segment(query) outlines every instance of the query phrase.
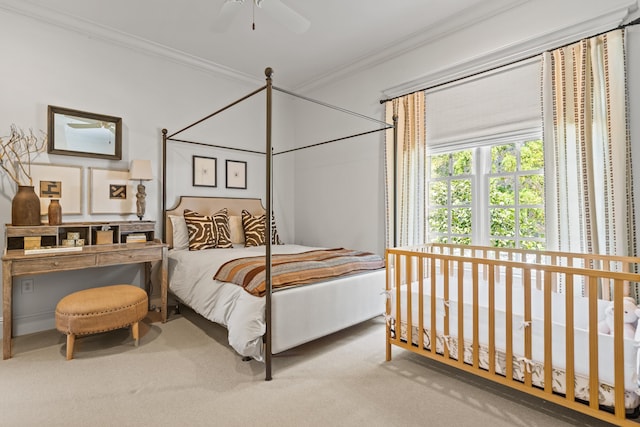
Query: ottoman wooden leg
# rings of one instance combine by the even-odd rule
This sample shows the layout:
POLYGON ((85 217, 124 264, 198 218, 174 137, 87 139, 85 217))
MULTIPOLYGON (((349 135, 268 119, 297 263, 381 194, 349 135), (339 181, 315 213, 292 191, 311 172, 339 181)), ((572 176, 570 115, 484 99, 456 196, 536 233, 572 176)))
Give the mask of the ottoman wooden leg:
POLYGON ((73 352, 75 340, 75 335, 73 334, 68 334, 67 337, 66 360, 71 360, 73 357, 73 352))
POLYGON ((135 346, 137 347, 139 344, 139 324, 138 322, 134 322, 131 327, 133 339, 135 340, 135 346))

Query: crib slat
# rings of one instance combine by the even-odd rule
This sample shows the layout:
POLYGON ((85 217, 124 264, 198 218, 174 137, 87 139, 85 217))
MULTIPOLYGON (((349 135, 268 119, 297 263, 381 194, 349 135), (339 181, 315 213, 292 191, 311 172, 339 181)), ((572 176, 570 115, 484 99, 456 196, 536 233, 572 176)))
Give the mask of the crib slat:
POLYGON ((478 277, 479 271, 478 266, 479 266, 478 262, 473 262, 472 265, 473 298, 473 336, 472 347, 473 363, 473 367, 477 369, 479 368, 479 306, 478 289, 479 283, 478 277))
MULTIPOLYGON (((527 326, 525 328, 524 338, 525 342, 524 344, 525 360, 532 360, 532 328, 531 323, 532 319, 531 296, 531 278, 532 270, 529 268, 525 268, 523 273, 524 275, 524 321, 527 326)), ((532 374, 529 369, 524 368, 524 382, 527 387, 531 387, 532 383, 532 374)))
POLYGON ((424 332, 425 328, 424 321, 424 264, 427 260, 427 258, 419 258, 418 265, 418 348, 423 351, 424 347, 424 332))
POLYGON ((489 267, 488 296, 488 312, 489 320, 488 318, 489 330, 489 371, 491 374, 495 374, 496 355, 495 346, 495 272, 496 266, 490 264, 489 267))
POLYGON ((566 352, 566 387, 565 396, 568 401, 573 402, 575 398, 575 367, 574 320, 574 283, 572 274, 568 274, 566 277, 566 287, 565 292, 566 296, 565 300, 566 324, 565 332, 566 352))
POLYGON ((401 274, 402 266, 402 262, 405 258, 400 253, 396 254, 395 264, 396 282, 395 280, 396 298, 396 320, 395 324, 396 334, 396 340, 401 341, 401 328, 403 315, 401 309, 401 293, 402 279, 401 274))
POLYGON ((464 329, 464 272, 465 264, 461 259, 458 263, 458 338, 458 360, 460 364, 464 364, 464 350, 465 346, 464 329))
POLYGON ((624 317, 623 301, 624 293, 624 284, 620 279, 615 279, 613 286, 614 316, 614 334, 613 338, 614 342, 614 409, 616 417, 623 419, 625 418, 624 391, 624 333, 623 329, 624 317))
POLYGON ((506 279, 505 283, 506 289, 506 314, 505 312, 506 320, 506 371, 506 378, 509 380, 513 379, 513 300, 513 288, 512 290, 513 282, 513 268, 509 266, 505 269, 506 279))
POLYGON ((430 351, 432 354, 436 354, 436 313, 436 265, 437 261, 434 259, 432 259, 432 270, 431 281, 430 310, 430 351))
POLYGON ((406 272, 406 315, 405 313, 406 320, 407 340, 407 344, 410 348, 413 344, 413 322, 412 315, 413 317, 412 303, 413 295, 412 288, 414 280, 413 271, 414 256, 405 256, 406 262, 405 270, 406 272))
POLYGON ((449 335, 449 309, 448 305, 449 301, 449 294, 450 276, 451 278, 453 273, 452 264, 453 261, 449 261, 444 263, 443 282, 443 301, 444 305, 443 328, 443 335, 444 345, 443 352, 445 359, 449 359, 449 349, 448 345, 449 335))
POLYGON ((544 371, 544 390, 548 393, 553 393, 552 375, 553 371, 552 350, 552 298, 551 294, 552 288, 552 277, 553 273, 546 271, 544 277, 544 290, 543 294, 544 304, 544 371))
POLYGON ((599 385, 598 362, 598 327, 597 284, 597 278, 591 275, 588 279, 588 286, 589 296, 588 300, 589 312, 589 406, 593 409, 599 408, 599 385))

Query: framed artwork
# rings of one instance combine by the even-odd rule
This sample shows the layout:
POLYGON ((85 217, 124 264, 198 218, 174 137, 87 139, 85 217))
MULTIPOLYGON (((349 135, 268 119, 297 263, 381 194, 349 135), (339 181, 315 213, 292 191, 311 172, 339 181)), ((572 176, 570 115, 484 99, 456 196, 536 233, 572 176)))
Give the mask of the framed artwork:
POLYGON ((122 156, 122 119, 118 117, 103 115, 49 105, 48 110, 48 153, 75 156, 121 160, 122 156))
POLYGON ((136 200, 134 187, 135 182, 129 180, 129 171, 125 170, 114 170, 95 168, 90 168, 90 214, 119 214, 124 215, 136 213, 136 200))
POLYGON ((59 199, 63 214, 79 215, 83 213, 82 208, 83 183, 82 170, 82 166, 70 166, 50 164, 31 164, 31 175, 34 189, 40 200, 40 214, 45 216, 48 212, 48 206, 51 199, 59 199))
POLYGON ((247 189, 247 162, 243 161, 226 160, 226 188, 237 189, 247 189))
POLYGON ((192 156, 192 186, 217 187, 217 159, 215 158, 196 156, 192 156))

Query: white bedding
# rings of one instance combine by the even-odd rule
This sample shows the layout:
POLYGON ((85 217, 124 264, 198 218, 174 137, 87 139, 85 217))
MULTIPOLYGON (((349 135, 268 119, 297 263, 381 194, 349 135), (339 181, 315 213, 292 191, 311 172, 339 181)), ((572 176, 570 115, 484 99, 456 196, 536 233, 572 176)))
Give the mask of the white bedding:
MULTIPOLYGON (((265 329, 264 313, 265 299, 251 295, 238 285, 215 281, 213 277, 221 265, 235 258, 265 255, 265 246, 195 251, 169 250, 169 288, 179 299, 204 317, 227 327, 229 344, 241 355, 251 357, 260 361, 264 359, 262 340, 265 329)), ((276 353, 384 313, 384 269, 373 272, 306 286, 278 291, 273 294, 273 331, 272 352, 276 353), (291 318, 311 318, 319 321, 313 326, 291 322, 291 318), (355 300, 347 302, 342 316, 337 316, 333 309, 345 304, 344 300, 355 300), (316 310, 314 315, 308 310, 316 310), (328 312, 325 307, 332 307, 328 312)), ((272 254, 293 254, 321 248, 292 245, 273 245, 272 254)))

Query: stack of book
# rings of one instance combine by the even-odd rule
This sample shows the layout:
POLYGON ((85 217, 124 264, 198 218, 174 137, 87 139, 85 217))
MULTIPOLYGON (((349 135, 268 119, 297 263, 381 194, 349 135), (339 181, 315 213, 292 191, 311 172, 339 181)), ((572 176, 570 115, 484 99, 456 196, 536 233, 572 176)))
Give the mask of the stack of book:
POLYGON ((126 243, 143 243, 147 241, 146 236, 145 234, 139 233, 131 233, 133 234, 128 234, 126 237, 126 243))

